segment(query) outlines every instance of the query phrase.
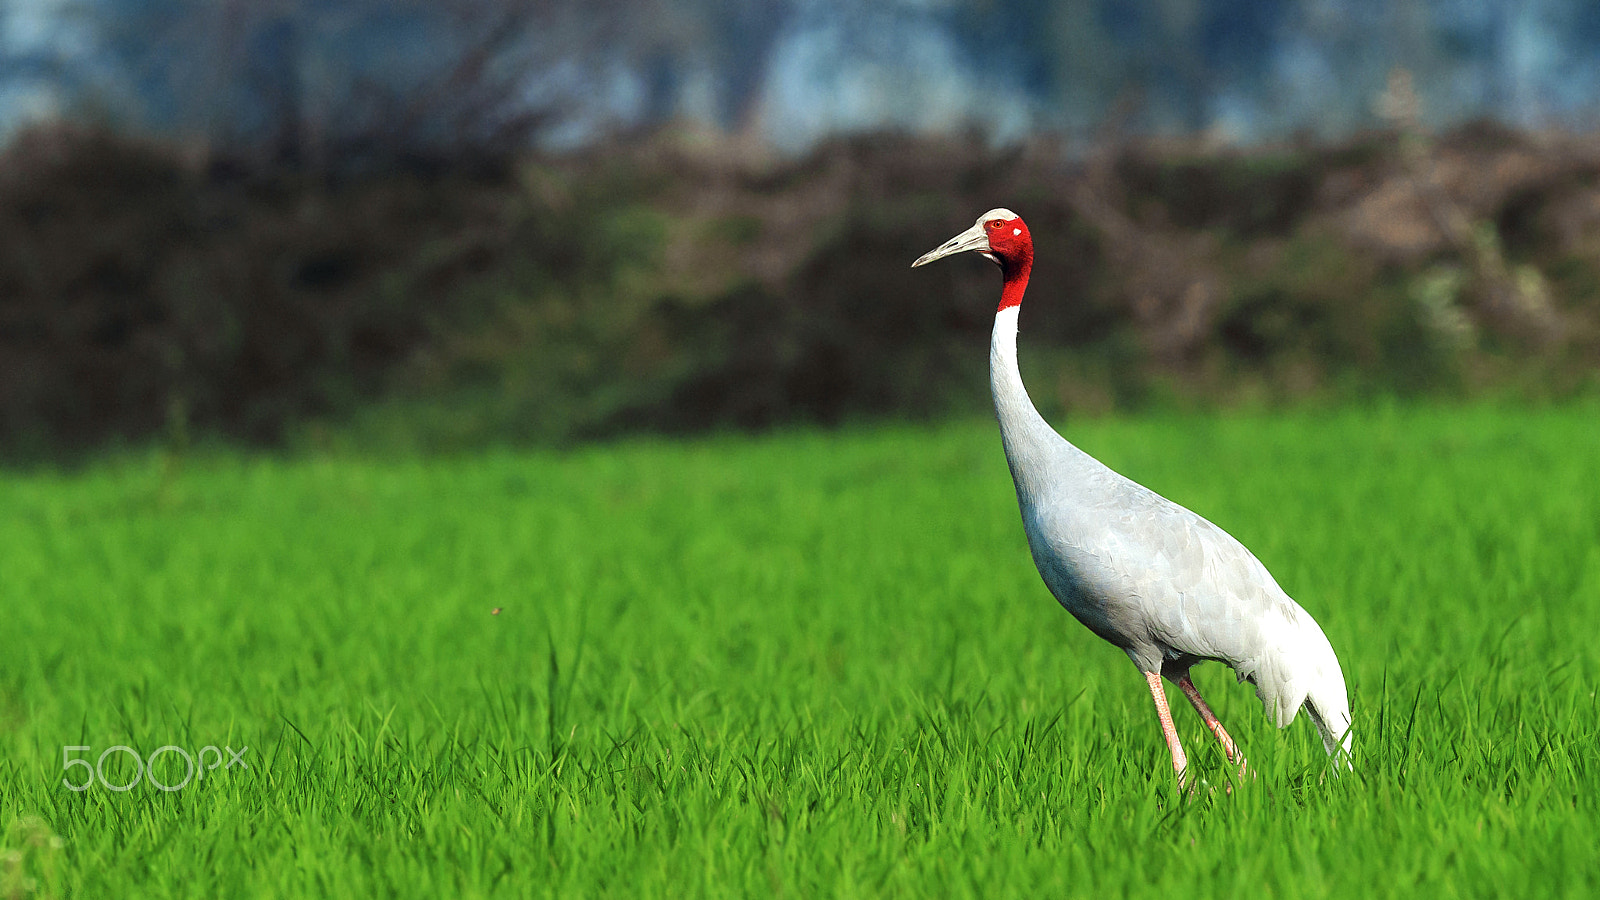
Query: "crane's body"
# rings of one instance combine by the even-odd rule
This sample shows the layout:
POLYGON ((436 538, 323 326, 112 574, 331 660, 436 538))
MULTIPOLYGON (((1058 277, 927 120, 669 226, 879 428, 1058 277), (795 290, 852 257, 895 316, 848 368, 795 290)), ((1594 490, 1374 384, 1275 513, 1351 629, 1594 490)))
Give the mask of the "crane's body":
POLYGON ((1329 754, 1348 754, 1350 718, 1344 679, 1335 653, 1315 620, 1284 592, 1253 554, 1220 527, 1115 472, 1061 437, 1038 413, 1024 387, 1017 362, 1016 343, 1020 305, 1032 265, 1032 239, 1019 216, 999 208, 984 215, 973 228, 919 259, 916 266, 962 250, 976 250, 1001 266, 1006 280, 991 343, 991 384, 1001 434, 1032 556, 1046 585, 1062 605, 1094 633, 1123 650, 1146 677, 1180 779, 1186 765, 1159 679, 1177 682, 1232 760, 1243 758, 1188 677, 1189 668, 1203 660, 1221 661, 1254 685, 1275 725, 1285 728, 1304 705, 1316 725, 1329 754))

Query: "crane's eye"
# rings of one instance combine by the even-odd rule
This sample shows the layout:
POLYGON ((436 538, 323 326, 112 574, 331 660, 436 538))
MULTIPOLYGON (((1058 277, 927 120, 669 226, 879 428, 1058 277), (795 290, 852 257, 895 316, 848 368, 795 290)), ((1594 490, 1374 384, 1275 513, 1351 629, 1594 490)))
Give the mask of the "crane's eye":
POLYGON ((991 220, 986 223, 988 228, 991 230, 999 229, 1004 223, 1000 220, 991 220))

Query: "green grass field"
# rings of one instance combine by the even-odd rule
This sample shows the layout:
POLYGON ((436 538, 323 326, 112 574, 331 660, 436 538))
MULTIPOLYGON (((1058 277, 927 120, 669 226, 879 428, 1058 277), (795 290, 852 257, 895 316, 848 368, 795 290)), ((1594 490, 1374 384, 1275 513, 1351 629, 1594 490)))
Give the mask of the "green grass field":
MULTIPOLYGON (((677 443, 639 442, 572 453, 503 452, 427 460, 128 457, 73 474, 0 474, 0 897, 959 896, 1596 896, 1600 883, 1600 406, 1525 411, 1479 408, 1067 422, 1070 437, 1115 467, 1214 520, 1249 545, 1322 625, 1341 657, 1353 697, 1359 754, 1354 775, 1330 780, 1310 722, 1272 730, 1251 690, 1214 664, 1195 673, 1260 774, 1234 791, 1177 792, 1144 683, 1127 660, 1059 609, 1031 567, 993 422, 677 443), (186 761, 166 748, 247 747, 240 764, 185 781, 186 761), (88 790, 70 791, 108 748, 121 745, 154 762, 129 791, 110 790, 140 775, 129 752, 112 751, 88 790)), ((1220 755, 1186 705, 1177 715, 1194 767, 1214 786, 1228 777, 1220 755)))

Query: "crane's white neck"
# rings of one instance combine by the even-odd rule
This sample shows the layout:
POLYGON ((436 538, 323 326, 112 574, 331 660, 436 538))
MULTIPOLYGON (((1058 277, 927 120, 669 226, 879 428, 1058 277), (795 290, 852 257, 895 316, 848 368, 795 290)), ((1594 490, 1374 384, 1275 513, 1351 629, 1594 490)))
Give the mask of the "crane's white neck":
POLYGON ((991 348, 991 386, 1005 452, 1021 499, 1025 502, 1035 487, 1026 482, 1031 473, 1042 473, 1051 450, 1065 442, 1045 421, 1033 405, 1021 378, 1017 357, 1018 320, 1020 303, 1000 308, 996 313, 991 348))
POLYGON ((991 382, 998 414, 1002 409, 1002 405, 1012 403, 1019 399, 1031 409, 1032 405, 1022 384, 1017 358, 1017 342, 1020 305, 1012 305, 998 310, 995 316, 991 346, 991 382))

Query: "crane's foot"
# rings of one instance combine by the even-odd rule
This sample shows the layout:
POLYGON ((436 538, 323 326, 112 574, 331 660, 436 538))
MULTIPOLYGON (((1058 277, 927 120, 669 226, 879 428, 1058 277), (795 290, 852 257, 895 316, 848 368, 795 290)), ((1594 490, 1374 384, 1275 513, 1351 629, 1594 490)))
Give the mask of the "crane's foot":
MULTIPOLYGON (((1219 787, 1224 795, 1231 795, 1236 787, 1243 787, 1247 782, 1254 781, 1257 777, 1255 769, 1249 767, 1247 761, 1241 757, 1233 767, 1232 772, 1225 771, 1220 784, 1213 784, 1208 779, 1187 767, 1175 770, 1175 777, 1179 792, 1191 798, 1203 795, 1215 795, 1219 787)), ((1229 764, 1235 764, 1232 759, 1229 764)))
POLYGON ((1235 787, 1243 787, 1247 782, 1254 781, 1256 777, 1256 771, 1248 765, 1248 761, 1241 756, 1236 759, 1229 759, 1232 771, 1225 773, 1223 788, 1224 793, 1231 795, 1235 787))
MULTIPOLYGON (((1187 776, 1180 779, 1179 788, 1182 795, 1191 800, 1204 796, 1216 796, 1219 787, 1204 777, 1197 774, 1192 776, 1187 776)), ((1231 795, 1233 788, 1231 781, 1225 781, 1221 786, 1222 792, 1226 795, 1231 795)))
POLYGON ((1241 782, 1247 779, 1252 780, 1256 777, 1256 773, 1254 769, 1249 766, 1248 760, 1241 755, 1237 760, 1237 771, 1238 777, 1241 782))

